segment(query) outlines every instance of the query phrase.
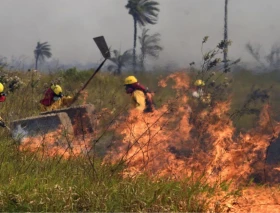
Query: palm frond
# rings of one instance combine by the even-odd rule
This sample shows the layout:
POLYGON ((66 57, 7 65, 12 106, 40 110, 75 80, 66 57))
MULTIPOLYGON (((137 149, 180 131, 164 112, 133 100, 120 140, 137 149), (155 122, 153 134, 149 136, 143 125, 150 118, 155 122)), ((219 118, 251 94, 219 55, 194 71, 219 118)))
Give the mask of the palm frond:
POLYGON ((164 48, 159 45, 160 39, 160 35, 159 33, 155 33, 151 35, 148 34, 149 30, 150 29, 143 28, 141 36, 138 37, 140 44, 141 53, 140 58, 140 65, 141 63, 143 70, 144 68, 144 61, 147 56, 153 57, 154 58, 158 58, 159 56, 160 51, 164 50, 162 49, 164 48))
POLYGON ((108 66, 108 70, 111 71, 112 71, 116 74, 121 74, 123 68, 129 66, 131 61, 132 61, 133 53, 132 55, 132 50, 127 50, 123 53, 117 50, 113 50, 114 57, 109 58, 109 59, 112 64, 108 66))
POLYGON ((47 43, 49 42, 42 42, 44 43, 37 42, 37 45, 34 51, 35 60, 37 58, 39 59, 37 60, 43 61, 46 59, 44 58, 48 58, 52 57, 51 48, 49 44, 47 43))
POLYGON ((126 6, 125 7, 129 10, 129 14, 133 16, 140 26, 144 26, 147 24, 156 24, 157 20, 158 12, 160 11, 158 7, 159 5, 159 3, 154 1, 148 0, 129 0, 126 6))

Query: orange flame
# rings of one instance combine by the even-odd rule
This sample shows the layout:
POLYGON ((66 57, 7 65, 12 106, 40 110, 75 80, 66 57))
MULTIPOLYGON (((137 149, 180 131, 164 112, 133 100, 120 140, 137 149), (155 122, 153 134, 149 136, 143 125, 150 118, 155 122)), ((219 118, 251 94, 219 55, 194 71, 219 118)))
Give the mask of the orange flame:
MULTIPOLYGON (((261 113, 258 127, 245 133, 237 133, 227 113, 230 107, 230 101, 218 103, 211 107, 206 108, 200 111, 189 106, 189 99, 188 92, 190 79, 184 71, 172 74, 158 83, 164 88, 170 80, 175 82, 172 88, 176 90, 176 96, 154 112, 146 114, 133 109, 129 112, 129 116, 121 119, 112 128, 115 132, 123 136, 122 140, 116 142, 117 146, 111 148, 105 158, 104 162, 116 163, 125 162, 127 166, 123 174, 131 176, 147 172, 151 177, 168 176, 179 179, 192 175, 197 176, 204 174, 207 179, 212 182, 234 179, 236 184, 246 181, 253 177, 255 181, 264 182, 280 182, 280 165, 267 164, 267 148, 273 143, 273 139, 277 138, 280 132, 280 124, 271 120, 269 105, 265 105, 261 113)), ((65 138, 61 130, 32 138, 26 138, 21 145, 22 150, 28 149, 32 151, 39 151, 47 156, 53 156, 60 155, 66 158, 73 156, 78 156, 89 150, 92 138, 88 136, 83 140, 71 137, 65 138)), ((270 206, 265 212, 276 212, 276 205, 279 205, 279 192, 271 193, 265 190, 250 188, 243 191, 244 196, 235 202, 240 208, 233 207, 232 204, 228 204, 229 209, 240 212, 265 210, 258 200, 254 195, 259 194, 260 198, 270 206), (267 198, 274 195, 273 199, 267 198)), ((110 114, 109 110, 103 109, 96 124, 101 125, 100 120, 110 114)))
MULTIPOLYGON (((188 104, 189 97, 187 95, 190 80, 186 73, 182 72, 172 74, 158 83, 165 88, 168 80, 172 80, 176 83, 172 86, 177 92, 177 96, 162 107, 151 114, 144 114, 132 109, 129 115, 124 122, 121 122, 116 130, 119 134, 123 135, 123 140, 119 142, 119 146, 117 150, 111 150, 105 160, 109 160, 114 163, 125 161, 127 164, 126 175, 134 175, 144 172, 153 175, 161 175, 159 176, 171 175, 175 178, 179 178, 188 176, 192 174, 197 175, 205 174, 209 180, 216 181, 217 179, 224 180, 232 179, 241 180, 246 180, 253 175, 257 175, 262 172, 264 167, 270 167, 264 164, 266 156, 266 150, 270 143, 272 136, 269 125, 269 107, 265 106, 261 114, 260 124, 258 128, 236 137, 236 132, 232 122, 226 114, 230 107, 230 101, 218 103, 211 108, 207 108, 195 115, 188 104), (195 121, 191 122, 192 117, 195 117, 195 121)), ((280 124, 276 124, 274 134, 278 135, 280 131, 280 124)), ((273 170, 267 169, 267 177, 279 170, 273 170)), ((266 179, 262 174, 261 180, 266 179)))
POLYGON ((54 132, 50 132, 43 135, 39 135, 31 137, 26 137, 21 141, 20 150, 23 151, 27 151, 36 152, 41 155, 48 157, 60 156, 66 159, 70 157, 76 157, 82 154, 86 153, 90 146, 89 145, 91 140, 89 137, 82 139, 75 138, 71 135, 63 132, 62 128, 58 128, 58 130, 54 132))

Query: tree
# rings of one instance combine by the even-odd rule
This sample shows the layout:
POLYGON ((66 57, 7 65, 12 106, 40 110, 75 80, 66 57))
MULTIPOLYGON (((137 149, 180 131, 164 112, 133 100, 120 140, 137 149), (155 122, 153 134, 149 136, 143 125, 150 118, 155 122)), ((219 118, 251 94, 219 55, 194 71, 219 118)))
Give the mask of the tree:
POLYGON ((280 66, 280 46, 276 44, 273 44, 270 51, 267 55, 264 55, 264 59, 261 59, 260 49, 261 49, 259 44, 253 45, 251 43, 247 43, 245 47, 249 54, 261 65, 261 69, 271 70, 276 69, 280 66))
POLYGON ((44 43, 37 42, 37 45, 34 51, 35 63, 35 68, 37 71, 38 65, 38 61, 43 62, 44 62, 46 58, 50 58, 52 55, 50 45, 49 46, 48 42, 44 42, 44 43))
POLYGON ((163 48, 159 45, 160 39, 160 35, 161 34, 157 33, 150 35, 148 33, 149 29, 144 28, 142 31, 142 35, 138 37, 140 44, 141 53, 140 56, 140 65, 142 70, 145 70, 144 64, 145 60, 146 57, 149 56, 156 58, 158 58, 159 54, 159 52, 163 50, 163 48))
POLYGON ((273 45, 270 51, 270 52, 265 58, 271 69, 277 69, 279 67, 280 63, 280 48, 277 44, 273 45))
POLYGON ((225 0, 225 6, 224 11, 225 9, 224 18, 224 40, 226 47, 225 45, 224 52, 224 70, 227 70, 228 68, 228 48, 227 44, 228 38, 228 0, 225 0))
POLYGON ((108 70, 113 72, 115 74, 120 74, 122 73, 122 69, 130 65, 131 65, 132 55, 131 50, 129 50, 125 51, 122 55, 120 51, 114 50, 113 53, 114 56, 108 59, 112 62, 112 64, 108 66, 108 70))
POLYGON ((265 67, 264 63, 261 61, 260 56, 260 45, 254 46, 250 43, 247 43, 245 47, 246 49, 257 62, 259 62, 262 67, 265 67))
POLYGON ((137 23, 141 26, 145 26, 147 24, 151 24, 153 25, 157 23, 157 18, 159 10, 157 6, 159 5, 159 3, 151 0, 128 0, 128 2, 126 6, 125 7, 129 10, 129 14, 132 15, 134 24, 134 37, 133 42, 134 40, 133 51, 133 69, 135 73, 136 61, 136 50, 137 30, 137 23))

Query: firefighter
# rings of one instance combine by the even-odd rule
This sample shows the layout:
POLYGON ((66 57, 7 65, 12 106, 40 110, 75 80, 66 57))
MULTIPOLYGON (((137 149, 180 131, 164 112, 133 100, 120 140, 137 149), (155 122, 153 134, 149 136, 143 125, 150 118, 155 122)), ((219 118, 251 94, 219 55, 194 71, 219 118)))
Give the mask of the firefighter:
POLYGON ((151 92, 149 90, 139 83, 135 76, 127 76, 129 77, 125 78, 124 82, 126 93, 131 95, 132 99, 132 103, 135 108, 141 110, 139 111, 148 112, 153 112, 154 109, 153 96, 151 92))
POLYGON ((201 98, 203 95, 203 89, 202 89, 205 85, 204 81, 203 81, 200 79, 199 79, 194 82, 195 88, 193 89, 192 96, 197 98, 201 98))
MULTIPOLYGON (((4 102, 6 99, 6 94, 4 92, 4 86, 1 82, 0 84, 0 102, 4 102)), ((0 115, 0 126, 2 127, 6 127, 6 125, 4 121, 0 115)))
POLYGON ((205 82, 203 80, 199 79, 195 81, 194 84, 196 88, 193 90, 192 95, 193 97, 198 98, 201 102, 205 104, 209 104, 211 101, 211 95, 209 93, 205 94, 203 90, 204 85, 205 87, 205 82))
POLYGON ((50 111, 58 109, 69 106, 72 103, 73 99, 72 97, 63 95, 61 86, 57 84, 53 84, 50 88, 49 87, 45 93, 44 97, 41 101, 40 99, 40 107, 41 111, 50 111))

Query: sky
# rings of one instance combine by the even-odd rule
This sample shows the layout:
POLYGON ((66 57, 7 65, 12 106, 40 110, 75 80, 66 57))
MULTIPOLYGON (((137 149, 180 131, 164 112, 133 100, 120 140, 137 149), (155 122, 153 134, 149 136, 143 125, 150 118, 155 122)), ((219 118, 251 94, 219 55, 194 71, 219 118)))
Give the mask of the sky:
MULTIPOLYGON (((28 60, 33 60, 33 51, 38 41, 43 42, 48 41, 52 48, 53 58, 58 59, 62 63, 97 63, 101 61, 102 57, 92 38, 103 35, 111 48, 124 51, 133 47, 133 21, 125 6, 128 0, 7 0, 1 0, 0 13, 0 55, 8 58, 24 56, 28 60)), ((209 36, 209 41, 205 47, 205 51, 214 48, 219 41, 223 39, 223 32, 224 0, 158 0, 160 11, 157 25, 147 25, 151 33, 161 33, 161 44, 164 48, 158 60, 149 60, 150 64, 160 64, 175 63, 182 67, 186 66, 193 61, 199 62, 201 58, 201 41, 204 36, 209 36)), ((229 0, 228 15, 229 38, 233 43, 229 50, 229 59, 236 59, 241 57, 242 61, 253 61, 252 57, 245 50, 245 43, 260 44, 263 53, 267 53, 273 44, 277 44, 280 39, 280 15, 279 11, 280 5, 280 0, 229 0)), ((139 27, 138 33, 142 32, 139 27)))

